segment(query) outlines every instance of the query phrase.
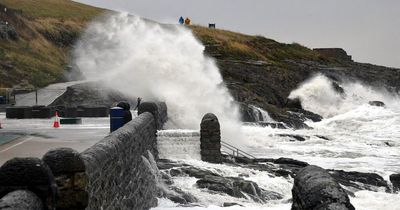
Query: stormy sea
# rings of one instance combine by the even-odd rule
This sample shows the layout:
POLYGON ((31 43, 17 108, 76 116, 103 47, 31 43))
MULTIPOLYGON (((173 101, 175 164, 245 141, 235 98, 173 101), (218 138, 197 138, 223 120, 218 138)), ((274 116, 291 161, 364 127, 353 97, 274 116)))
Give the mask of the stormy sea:
POLYGON ((163 25, 125 14, 119 14, 90 25, 74 50, 75 63, 86 79, 100 80, 104 86, 121 91, 126 95, 134 97, 140 96, 147 100, 165 101, 168 107, 169 120, 165 129, 158 132, 158 145, 160 154, 159 169, 159 187, 164 192, 154 210, 169 209, 290 209, 292 204, 292 190, 295 172, 306 165, 315 165, 325 169, 338 180, 340 185, 348 194, 351 202, 356 209, 372 210, 381 209, 397 209, 400 204, 399 193, 395 194, 389 176, 400 173, 400 97, 397 93, 370 86, 362 82, 354 81, 335 83, 328 77, 323 74, 315 74, 311 76, 290 93, 289 98, 298 100, 304 109, 322 116, 321 120, 313 121, 304 117, 306 128, 296 129, 272 118, 268 112, 256 106, 251 106, 256 122, 248 123, 241 122, 239 108, 225 85, 215 61, 203 53, 204 47, 193 35, 191 31, 181 26, 171 25, 163 25), (214 113, 219 119, 223 144, 222 151, 227 161, 222 164, 214 164, 201 161, 199 128, 201 119, 205 113, 214 113), (229 189, 232 183, 249 186, 237 194, 235 189, 229 189), (229 156, 240 150, 246 157, 241 159, 229 156), (248 160, 257 159, 257 163, 248 160))

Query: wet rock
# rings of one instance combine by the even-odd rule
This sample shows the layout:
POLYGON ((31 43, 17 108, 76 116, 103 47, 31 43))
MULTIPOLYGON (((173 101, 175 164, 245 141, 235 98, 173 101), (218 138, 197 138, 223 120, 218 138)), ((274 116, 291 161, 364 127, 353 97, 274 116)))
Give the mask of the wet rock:
POLYGON ((244 103, 239 103, 239 109, 241 116, 242 123, 243 122, 257 122, 258 120, 258 119, 255 115, 254 117, 253 109, 246 104, 244 103))
POLYGON ((287 128, 284 123, 278 122, 277 123, 271 122, 273 123, 269 122, 258 122, 254 124, 262 126, 264 127, 268 127, 267 126, 272 128, 279 129, 287 129, 287 128))
POLYGON ((337 82, 333 81, 332 81, 332 86, 334 90, 338 93, 342 95, 346 93, 345 92, 344 90, 337 82))
POLYGON ((294 177, 299 170, 309 165, 307 164, 309 163, 288 158, 270 159, 272 158, 259 158, 253 160, 255 161, 251 164, 241 164, 241 167, 251 168, 257 170, 262 171, 266 171, 276 176, 288 177, 290 176, 294 177))
POLYGON ((316 137, 317 137, 324 140, 330 140, 328 137, 320 135, 316 135, 316 137))
POLYGON ((291 114, 292 117, 297 118, 302 121, 310 120, 314 122, 318 122, 322 120, 323 118, 323 117, 315 113, 302 109, 294 109, 292 108, 291 110, 290 108, 288 112, 291 114))
POLYGON ((238 206, 243 206, 243 205, 236 203, 228 202, 224 202, 223 205, 223 207, 238 206))
POLYGON ((292 189, 292 195, 293 199, 292 210, 353 210, 355 209, 351 203, 347 194, 330 174, 325 170, 321 168, 316 166, 311 165, 306 167, 299 171, 294 180, 294 185, 292 189))
POLYGON ((239 156, 238 157, 234 157, 235 162, 238 163, 249 164, 254 162, 254 159, 251 159, 247 157, 243 157, 239 156))
POLYGON ((369 101, 368 104, 372 106, 385 107, 385 103, 381 101, 369 101))
POLYGON ((300 99, 299 98, 291 99, 288 98, 286 102, 285 107, 299 109, 303 109, 301 103, 300 99))
POLYGON ((161 170, 172 169, 170 168, 179 167, 190 166, 190 165, 182 163, 176 162, 171 160, 165 159, 158 159, 157 162, 157 167, 161 170))
POLYGON ((395 192, 399 192, 400 190, 400 174, 393 174, 391 175, 390 176, 390 180, 393 186, 393 191, 395 192))
POLYGON ((166 193, 165 197, 176 203, 182 204, 186 204, 198 202, 198 200, 196 197, 189 193, 185 192, 180 189, 176 187, 172 187, 172 186, 168 189, 170 189, 170 191, 166 193))
POLYGON ((371 173, 365 173, 352 171, 334 170, 328 170, 332 177, 336 179, 341 185, 352 187, 359 190, 364 190, 377 191, 376 187, 383 187, 387 190, 389 190, 389 188, 388 184, 382 177, 377 174, 371 173))
POLYGON ((254 201, 262 203, 270 200, 274 200, 281 199, 282 195, 271 191, 267 191, 261 188, 254 182, 250 181, 237 177, 230 177, 210 176, 206 176, 196 182, 196 183, 199 188, 206 188, 210 190, 227 194, 234 197, 241 198, 246 198, 246 195, 251 197, 254 201))
POLYGON ((297 141, 304 141, 306 140, 303 136, 290 134, 277 134, 277 136, 284 137, 289 137, 294 140, 297 141))
POLYGON ((204 178, 206 176, 219 176, 219 175, 215 173, 205 169, 201 169, 193 167, 183 167, 185 168, 181 168, 181 171, 186 174, 192 177, 199 178, 204 178))
POLYGON ((279 158, 274 161, 275 164, 286 165, 292 165, 300 167, 305 167, 309 165, 308 163, 301 161, 289 158, 279 158))
POLYGON ((0 209, 3 210, 38 210, 43 209, 43 205, 42 202, 39 197, 34 194, 33 192, 25 190, 18 190, 9 193, 2 198, 0 200, 0 209))

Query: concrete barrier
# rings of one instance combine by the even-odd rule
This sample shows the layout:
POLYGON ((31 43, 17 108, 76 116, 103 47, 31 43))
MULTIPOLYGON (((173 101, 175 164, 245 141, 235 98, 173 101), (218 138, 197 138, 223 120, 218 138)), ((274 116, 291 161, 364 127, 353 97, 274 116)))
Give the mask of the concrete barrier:
POLYGON ((15 106, 13 107, 7 107, 6 110, 6 118, 13 119, 19 119, 32 118, 32 107, 24 106, 15 106))

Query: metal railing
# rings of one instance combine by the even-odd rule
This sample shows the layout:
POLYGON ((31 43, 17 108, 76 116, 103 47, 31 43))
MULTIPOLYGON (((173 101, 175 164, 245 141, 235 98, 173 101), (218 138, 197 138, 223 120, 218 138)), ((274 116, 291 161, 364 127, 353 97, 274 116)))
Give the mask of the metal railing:
POLYGON ((243 157, 251 159, 256 159, 256 157, 238 148, 223 141, 221 141, 221 147, 225 149, 231 151, 229 152, 223 152, 226 153, 228 155, 232 155, 234 157, 243 157))

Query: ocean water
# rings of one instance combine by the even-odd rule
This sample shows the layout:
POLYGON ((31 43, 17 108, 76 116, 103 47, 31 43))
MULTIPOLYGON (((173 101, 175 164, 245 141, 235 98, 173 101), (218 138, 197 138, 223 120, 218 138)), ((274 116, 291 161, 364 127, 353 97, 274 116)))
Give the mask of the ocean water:
MULTIPOLYGON (((314 129, 297 130, 243 125, 241 129, 245 139, 240 148, 258 157, 273 158, 286 157, 307 162, 328 169, 377 173, 389 182, 389 176, 394 173, 400 173, 400 101, 398 95, 370 87, 361 83, 342 84, 345 94, 339 94, 334 91, 328 78, 322 75, 317 75, 292 92, 292 96, 299 97, 304 107, 325 117, 321 122, 305 122, 314 129), (385 107, 372 106, 367 103, 374 100, 384 101, 385 107), (297 141, 290 137, 282 137, 282 134, 296 135, 307 139, 304 141, 297 141), (320 107, 328 107, 329 103, 331 107, 325 109, 320 107)), ((195 184, 198 179, 191 177, 174 177, 175 185, 199 198, 199 207, 180 207, 167 199, 160 199, 159 204, 155 209, 247 209, 255 210, 264 209, 272 209, 289 210, 291 206, 290 200, 293 180, 280 177, 275 177, 271 174, 244 168, 211 164, 200 161, 199 158, 186 158, 192 155, 185 156, 174 150, 174 156, 161 152, 164 157, 182 161, 200 168, 204 168, 225 176, 235 176, 246 174, 245 179, 254 181, 263 188, 277 192, 284 195, 284 199, 264 204, 258 204, 245 199, 239 199, 228 196, 211 193, 206 190, 196 188, 195 184), (244 206, 221 207, 224 202, 235 202, 244 206)), ((400 194, 387 193, 383 188, 377 188, 376 191, 354 191, 356 197, 350 197, 351 202, 358 210, 400 210, 400 194)), ((191 141, 185 141, 183 153, 194 150, 199 147, 199 139, 192 135, 191 141)), ((196 131, 176 131, 167 131, 176 135, 176 139, 169 139, 170 145, 182 138, 177 136, 185 136, 196 131)))

